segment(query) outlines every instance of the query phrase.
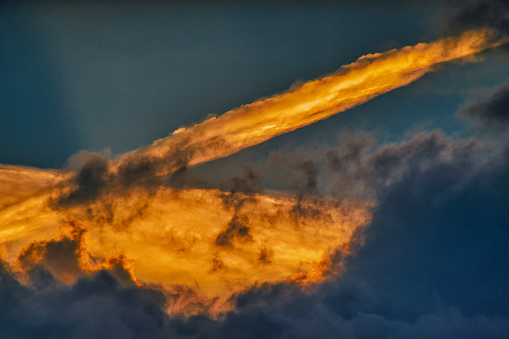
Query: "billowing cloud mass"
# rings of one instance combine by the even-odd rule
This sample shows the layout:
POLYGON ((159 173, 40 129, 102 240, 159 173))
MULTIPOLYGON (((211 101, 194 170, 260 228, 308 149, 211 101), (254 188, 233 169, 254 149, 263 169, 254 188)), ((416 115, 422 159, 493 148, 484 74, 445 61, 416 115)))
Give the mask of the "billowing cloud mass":
MULTIPOLYGON (((91 326, 99 338, 121 333, 123 337, 253 337, 360 337, 427 338, 431 337, 504 338, 509 332, 509 271, 505 264, 509 259, 506 205, 509 201, 509 148, 503 140, 495 148, 477 139, 454 140, 435 131, 418 135, 405 142, 366 149, 368 134, 355 137, 336 149, 325 150, 322 172, 335 171, 337 180, 330 187, 332 194, 339 197, 350 194, 344 182, 362 186, 378 202, 371 223, 357 232, 348 245, 349 251, 339 251, 330 257, 333 264, 342 266, 341 274, 318 285, 306 288, 294 281, 255 284, 230 296, 233 309, 216 318, 206 314, 183 317, 170 317, 166 309, 178 300, 186 304, 187 290, 166 291, 155 285, 137 286, 121 261, 114 269, 110 263, 92 272, 84 273, 79 263, 81 233, 76 230, 58 240, 31 244, 19 257, 33 284, 23 286, 13 267, 4 262, 2 268, 2 299, 10 305, 3 309, 2 337, 33 337, 65 333, 77 338, 89 336, 91 326), (73 271, 77 280, 70 286, 60 282, 73 271), (338 165, 346 157, 350 165, 338 165), (72 255, 56 255, 58 251, 72 255)), ((185 307, 208 311, 207 300, 192 299, 185 307)))
POLYGON ((490 28, 504 33, 507 18, 498 14, 507 8, 503 1, 468 2, 450 22, 455 30, 463 23, 478 30, 440 41, 367 56, 329 76, 292 88, 287 92, 246 105, 187 128, 183 128, 145 148, 110 159, 108 154, 81 152, 71 158, 66 170, 46 170, 3 165, 0 169, 0 338, 465 338, 507 338, 509 332, 509 215, 506 210, 509 203, 509 90, 506 83, 476 101, 466 101, 456 115, 470 123, 462 135, 450 135, 438 129, 416 131, 399 141, 382 143, 377 132, 343 131, 338 145, 320 144, 308 149, 273 150, 262 163, 245 166, 232 178, 213 183, 193 173, 193 166, 229 155, 345 110, 398 87, 405 86, 445 61, 464 60, 489 47, 499 46, 504 39, 481 26, 490 17, 490 28), (473 7, 486 9, 478 13, 479 21, 467 18, 473 7), (275 181, 287 190, 267 189, 266 181, 275 181), (476 133, 487 129, 498 133, 476 133))

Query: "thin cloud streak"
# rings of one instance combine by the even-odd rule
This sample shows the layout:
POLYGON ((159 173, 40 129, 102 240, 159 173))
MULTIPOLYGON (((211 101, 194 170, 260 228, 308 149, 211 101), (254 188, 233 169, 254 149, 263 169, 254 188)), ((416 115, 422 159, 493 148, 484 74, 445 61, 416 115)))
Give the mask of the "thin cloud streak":
MULTIPOLYGON (((491 30, 482 29, 464 33, 457 37, 449 38, 430 43, 421 43, 417 45, 383 53, 365 55, 352 64, 344 66, 336 73, 292 88, 288 92, 255 102, 230 111, 218 117, 212 117, 201 123, 188 128, 181 128, 172 133, 169 137, 155 141, 151 146, 118 157, 113 163, 113 169, 117 168, 130 159, 142 156, 159 159, 169 157, 174 161, 177 156, 187 167, 230 155, 244 148, 259 144, 276 136, 305 126, 356 106, 392 90, 409 84, 436 68, 439 64, 469 57, 489 48, 495 48, 506 41, 494 40, 491 30)), ((167 174, 174 171, 179 164, 171 163, 158 170, 158 174, 167 174)))

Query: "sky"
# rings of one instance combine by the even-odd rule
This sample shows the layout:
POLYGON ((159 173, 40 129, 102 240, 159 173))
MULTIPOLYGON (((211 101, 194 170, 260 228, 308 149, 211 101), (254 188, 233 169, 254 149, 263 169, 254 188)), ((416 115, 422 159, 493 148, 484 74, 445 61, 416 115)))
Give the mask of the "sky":
POLYGON ((509 334, 509 217, 506 211, 509 200, 509 6, 504 0, 438 1, 365 1, 198 2, 17 1, 0 4, 0 301, 0 338, 27 338, 239 338, 506 338, 509 334))

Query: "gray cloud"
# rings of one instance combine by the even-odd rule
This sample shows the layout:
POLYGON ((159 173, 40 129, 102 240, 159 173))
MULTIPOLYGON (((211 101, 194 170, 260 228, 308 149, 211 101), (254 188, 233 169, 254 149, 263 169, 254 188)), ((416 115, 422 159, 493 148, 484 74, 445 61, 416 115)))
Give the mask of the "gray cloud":
POLYGON ((500 37, 509 35, 509 4, 504 0, 456 0, 454 1, 448 1, 448 8, 446 16, 446 23, 445 28, 448 33, 458 33, 470 29, 488 27, 496 31, 500 37))
POLYGON ((505 84, 498 87, 489 98, 479 101, 470 104, 459 111, 458 114, 460 117, 472 120, 481 127, 493 131, 506 131, 509 127, 509 84, 505 84))
POLYGON ((366 153, 371 142, 369 137, 362 135, 353 138, 337 149, 327 153, 328 167, 336 173, 336 177, 333 183, 329 188, 330 194, 338 198, 347 197, 375 199, 382 189, 391 185, 400 180, 404 176, 430 166, 435 162, 446 156, 454 150, 455 142, 446 138, 437 130, 427 134, 421 133, 410 140, 402 143, 382 146, 370 153, 366 153), (351 148, 355 149, 352 154, 351 148), (349 161, 344 161, 345 157, 349 161))
MULTIPOLYGON (((133 338, 138 337, 161 338, 176 334, 167 324, 168 316, 165 312, 165 298, 162 292, 152 288, 137 287, 132 282, 128 285, 121 284, 117 278, 120 268, 111 271, 103 270, 87 276, 83 276, 70 286, 60 283, 55 283, 56 279, 42 262, 38 267, 39 274, 31 274, 32 283, 37 278, 37 283, 30 286, 21 285, 8 264, 1 260, 0 265, 0 296, 2 300, 0 311, 0 337, 5 338, 91 338, 133 338), (36 288, 46 281, 44 289, 36 288)), ((65 239, 61 244, 68 243, 65 239)), ((56 243, 47 244, 51 247, 56 243)))
POLYGON ((107 156, 83 151, 69 159, 70 169, 77 171, 70 180, 62 183, 60 185, 71 190, 55 199, 52 205, 56 208, 63 208, 94 203, 105 195, 112 194, 123 195, 127 194, 134 188, 142 188, 150 192, 157 187, 166 186, 181 188, 187 184, 185 175, 188 167, 189 154, 194 151, 185 148, 178 151, 168 151, 167 155, 160 158, 153 158, 141 153, 134 153, 128 154, 118 161, 118 166, 115 171, 111 171, 112 163, 107 156), (164 170, 169 174, 163 176, 158 173, 164 170))

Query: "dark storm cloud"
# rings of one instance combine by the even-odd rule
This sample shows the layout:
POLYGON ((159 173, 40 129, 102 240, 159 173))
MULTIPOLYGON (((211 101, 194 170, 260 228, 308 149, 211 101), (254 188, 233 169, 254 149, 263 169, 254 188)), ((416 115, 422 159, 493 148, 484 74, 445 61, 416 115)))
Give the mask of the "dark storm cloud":
POLYGON ((32 272, 38 276, 30 278, 35 283, 39 283, 39 274, 43 273, 41 270, 43 267, 50 270, 51 274, 59 276, 63 278, 70 277, 77 277, 83 273, 79 264, 79 254, 80 240, 67 237, 57 240, 53 240, 41 242, 36 242, 31 244, 20 253, 19 260, 24 270, 32 274, 32 272), (41 257, 34 262, 33 257, 41 257))
POLYGON ((371 223, 364 231, 363 243, 347 261, 346 273, 337 281, 346 281, 353 277, 364 284, 354 283, 354 291, 346 293, 341 287, 329 300, 328 306, 344 316, 353 316, 361 312, 374 313, 390 319, 400 319, 404 321, 416 321, 425 314, 432 313, 441 304, 457 308, 469 316, 479 314, 504 317, 509 316, 508 289, 504 287, 509 283, 509 272, 504 264, 509 258, 509 252, 504 244, 509 238, 509 219, 503 208, 509 201, 509 164, 502 151, 489 154, 476 142, 467 140, 454 141, 444 138, 435 132, 427 135, 421 135, 403 144, 382 147, 366 157, 364 164, 367 168, 358 167, 364 174, 361 178, 376 187, 378 204, 371 223))
POLYGON ((278 151, 272 152, 270 153, 268 161, 269 165, 269 170, 275 174, 280 185, 284 185, 285 188, 297 194, 297 196, 319 195, 320 191, 319 186, 319 165, 316 158, 316 152, 307 152, 303 150, 299 150, 291 154, 285 154, 278 151))
POLYGON ((470 29, 474 29, 488 27, 494 30, 501 36, 509 36, 509 3, 504 0, 455 0, 448 2, 449 6, 446 16, 446 30, 450 32, 457 33, 470 29))
MULTIPOLYGON (((323 303, 325 295, 321 293, 304 294, 299 287, 282 283, 273 285, 267 284, 255 287, 236 296, 237 309, 216 320, 204 315, 187 317, 169 317, 164 311, 166 300, 164 294, 155 289, 123 286, 107 271, 101 271, 90 277, 82 278, 71 287, 59 287, 45 292, 36 292, 20 284, 14 277, 5 263, 0 262, 0 293, 4 307, 0 309, 0 333, 3 338, 44 338, 55 337, 78 338, 169 338, 307 338, 311 337, 330 338, 344 337, 349 338, 424 338, 435 337, 466 338, 504 338, 509 331, 509 321, 483 316, 467 317, 455 308, 444 308, 434 313, 422 315, 414 323, 386 317, 382 314, 361 312, 347 318, 339 315, 323 303)), ((363 289, 358 284, 350 288, 363 289)), ((334 286, 339 290, 343 286, 334 286)))
POLYGON ((509 84, 504 84, 496 89, 492 95, 487 99, 475 102, 458 111, 458 116, 472 120, 484 128, 487 128, 491 130, 499 130, 506 131, 509 127, 509 84))
POLYGON ((106 263, 109 271, 120 283, 126 286, 134 286, 133 278, 130 273, 126 270, 127 265, 126 258, 122 255, 109 258, 107 261, 102 258, 95 258, 88 252, 84 238, 86 230, 83 226, 73 219, 69 219, 61 225, 61 230, 67 227, 67 234, 60 236, 61 238, 42 241, 36 241, 30 244, 21 250, 17 260, 22 271, 25 272, 28 278, 28 283, 37 290, 49 289, 55 287, 62 286, 62 282, 69 283, 73 283, 76 279, 90 275, 87 271, 97 264, 106 263))
POLYGON ((61 229, 67 228, 69 233, 60 237, 60 239, 54 239, 43 241, 37 241, 30 244, 21 250, 18 258, 18 262, 22 270, 28 275, 29 281, 36 289, 42 289, 57 286, 60 281, 69 282, 73 282, 79 277, 85 275, 80 265, 80 259, 86 251, 84 247, 84 241, 83 237, 86 231, 80 224, 70 218, 69 220, 62 224, 61 229))
POLYGON ((302 160, 294 165, 286 174, 293 176, 288 180, 290 180, 289 187, 290 190, 297 192, 301 195, 316 195, 319 193, 318 176, 318 171, 317 166, 314 161, 310 160, 302 160))
POLYGON ((229 326, 224 326, 216 337, 235 338, 235 335, 250 338, 359 338, 369 339, 374 338, 475 338, 504 338, 507 333, 508 325, 507 321, 497 319, 493 320, 482 317, 472 318, 466 317, 454 309, 447 309, 435 314, 424 315, 415 322, 411 323, 387 318, 376 314, 360 313, 351 319, 344 319, 316 304, 311 306, 299 316, 288 317, 287 313, 281 313, 276 310, 253 309, 248 311, 239 312, 230 318, 229 326), (262 323, 263 327, 254 327, 257 322, 262 323))
POLYGON ((303 217, 312 218, 318 218, 322 216, 321 211, 312 205, 318 204, 317 198, 320 194, 319 183, 319 168, 315 161, 305 158, 296 161, 285 173, 285 180, 288 186, 288 189, 296 194, 296 200, 295 204, 292 208, 291 213, 292 218, 298 223, 299 219, 303 217), (304 203, 308 200, 312 200, 315 204, 306 206, 304 203))
POLYGON ((4 262, 0 262, 0 292, 3 307, 0 308, 0 337, 5 338, 132 338, 140 337, 151 338, 164 338, 176 334, 168 325, 168 317, 164 310, 165 297, 162 293, 154 289, 122 286, 108 271, 100 271, 90 277, 82 278, 69 288, 65 285, 37 292, 28 287, 21 285, 13 276, 4 262))
POLYGON ((370 134, 363 132, 354 137, 350 134, 343 134, 339 137, 345 141, 340 148, 332 149, 325 153, 325 156, 327 160, 327 164, 329 169, 336 172, 351 166, 359 166, 363 156, 365 155, 367 151, 373 147, 374 140, 370 134))

